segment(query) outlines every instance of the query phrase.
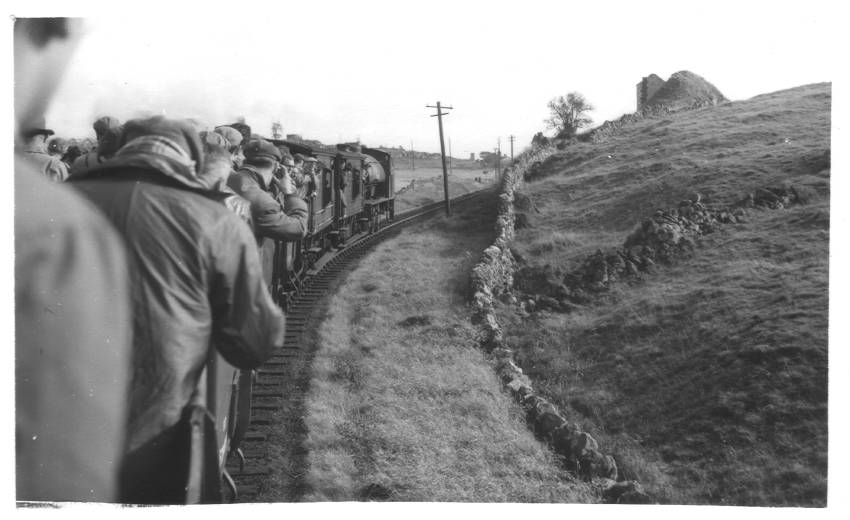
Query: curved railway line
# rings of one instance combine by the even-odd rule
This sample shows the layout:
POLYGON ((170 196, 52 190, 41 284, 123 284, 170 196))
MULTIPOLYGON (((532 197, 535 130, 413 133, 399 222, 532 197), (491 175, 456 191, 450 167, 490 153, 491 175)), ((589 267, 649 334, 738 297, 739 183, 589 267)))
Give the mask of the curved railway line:
MULTIPOLYGON (((345 247, 317 264, 286 312, 287 324, 284 345, 256 372, 251 399, 251 416, 250 427, 241 444, 242 459, 232 456, 228 459, 227 472, 233 479, 237 493, 230 500, 236 502, 261 501, 269 491, 264 483, 279 480, 283 489, 281 501, 297 501, 304 489, 301 478, 305 472, 307 454, 301 443, 306 433, 302 421, 305 397, 309 384, 309 366, 314 350, 313 340, 308 333, 315 330, 318 306, 332 291, 340 276, 379 242, 405 226, 443 210, 444 202, 437 202, 397 214, 394 220, 372 233, 351 237, 345 247), (286 442, 278 454, 272 453, 273 437, 280 434, 281 429, 286 430, 286 442), (279 470, 279 474, 273 477, 272 465, 279 470), (269 463, 274 458, 279 460, 269 463)), ((461 204, 490 192, 490 188, 452 198, 452 205, 461 204)))

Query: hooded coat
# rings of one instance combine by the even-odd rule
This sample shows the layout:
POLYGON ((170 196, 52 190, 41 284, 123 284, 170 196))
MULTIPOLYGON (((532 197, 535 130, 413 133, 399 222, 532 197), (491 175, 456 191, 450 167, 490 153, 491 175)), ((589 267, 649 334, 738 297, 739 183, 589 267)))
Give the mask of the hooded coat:
POLYGON ((123 500, 129 502, 180 503, 187 473, 185 419, 181 421, 213 345, 229 363, 243 370, 257 367, 283 342, 284 318, 264 286, 256 244, 249 227, 221 203, 209 197, 204 180, 198 175, 203 159, 199 137, 188 124, 159 118, 127 122, 121 150, 112 159, 71 179, 74 186, 103 211, 124 238, 128 252, 134 325, 133 370, 128 429, 128 452, 125 459, 123 500))

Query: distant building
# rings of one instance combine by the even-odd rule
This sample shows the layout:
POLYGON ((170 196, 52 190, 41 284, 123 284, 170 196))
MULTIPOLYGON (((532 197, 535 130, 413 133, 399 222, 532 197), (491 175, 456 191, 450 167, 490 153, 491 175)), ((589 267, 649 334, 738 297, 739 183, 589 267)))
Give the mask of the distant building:
POLYGON ((470 155, 469 160, 474 161, 475 159, 475 153, 470 153, 470 155))
POLYGON ((655 74, 650 74, 649 76, 645 77, 636 85, 637 103, 637 112, 641 112, 644 108, 646 104, 660 88, 664 86, 665 81, 655 74))

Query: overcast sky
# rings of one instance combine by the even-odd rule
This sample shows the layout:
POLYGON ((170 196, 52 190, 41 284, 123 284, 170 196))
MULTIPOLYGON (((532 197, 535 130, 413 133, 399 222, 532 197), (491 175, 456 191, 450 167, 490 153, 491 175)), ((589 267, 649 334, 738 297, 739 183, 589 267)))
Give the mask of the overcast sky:
MULTIPOLYGON (((349 2, 310 2, 263 4, 250 2, 206 3, 205 11, 174 9, 175 2, 151 2, 145 13, 127 13, 74 3, 71 12, 64 6, 58 13, 87 15, 87 31, 48 115, 48 122, 60 135, 71 137, 93 136, 90 123, 97 115, 112 114, 122 120, 144 113, 161 113, 175 117, 195 117, 211 127, 244 117, 257 133, 269 135, 272 121, 280 120, 285 131, 330 143, 359 139, 367 145, 413 145, 418 150, 439 151, 436 121, 425 106, 438 100, 455 107, 445 122, 454 157, 493 149, 500 136, 505 152, 508 135, 514 134, 521 149, 536 131, 545 130, 546 104, 553 97, 572 91, 582 92, 597 109, 591 114, 596 124, 635 110, 635 84, 652 72, 664 78, 683 68, 702 75, 733 101, 802 84, 832 80, 835 68, 841 61, 832 42, 835 12, 828 2, 651 2, 547 2, 526 0, 507 2, 383 2, 361 0, 349 2)), ((46 14, 26 7, 25 14, 46 14)))

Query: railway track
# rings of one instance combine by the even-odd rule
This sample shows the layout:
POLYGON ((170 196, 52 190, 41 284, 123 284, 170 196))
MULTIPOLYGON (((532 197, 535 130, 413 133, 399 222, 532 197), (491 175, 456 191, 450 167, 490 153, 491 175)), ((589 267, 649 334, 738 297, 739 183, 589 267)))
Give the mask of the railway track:
MULTIPOLYGON (((437 202, 396 215, 393 221, 371 234, 363 234, 350 238, 345 248, 322 260, 304 282, 301 293, 294 299, 287 314, 287 326, 284 344, 257 372, 251 402, 251 424, 241 446, 245 461, 230 456, 226 469, 235 482, 237 493, 234 502, 250 502, 259 500, 265 482, 276 480, 289 489, 283 501, 296 501, 303 490, 300 478, 305 472, 307 454, 300 441, 306 433, 302 420, 304 409, 304 399, 309 381, 309 365, 312 357, 315 338, 310 338, 307 333, 315 329, 317 304, 330 295, 340 276, 377 244, 405 226, 443 210, 444 202, 437 202), (282 453, 273 453, 270 439, 281 433, 280 429, 301 439, 290 439, 282 453), (280 473, 272 480, 273 465, 280 473), (284 464, 278 464, 281 458, 286 459, 284 464), (296 473, 287 470, 294 468, 296 473)), ((486 189, 462 195, 452 199, 452 205, 461 204, 490 192, 486 189)))

